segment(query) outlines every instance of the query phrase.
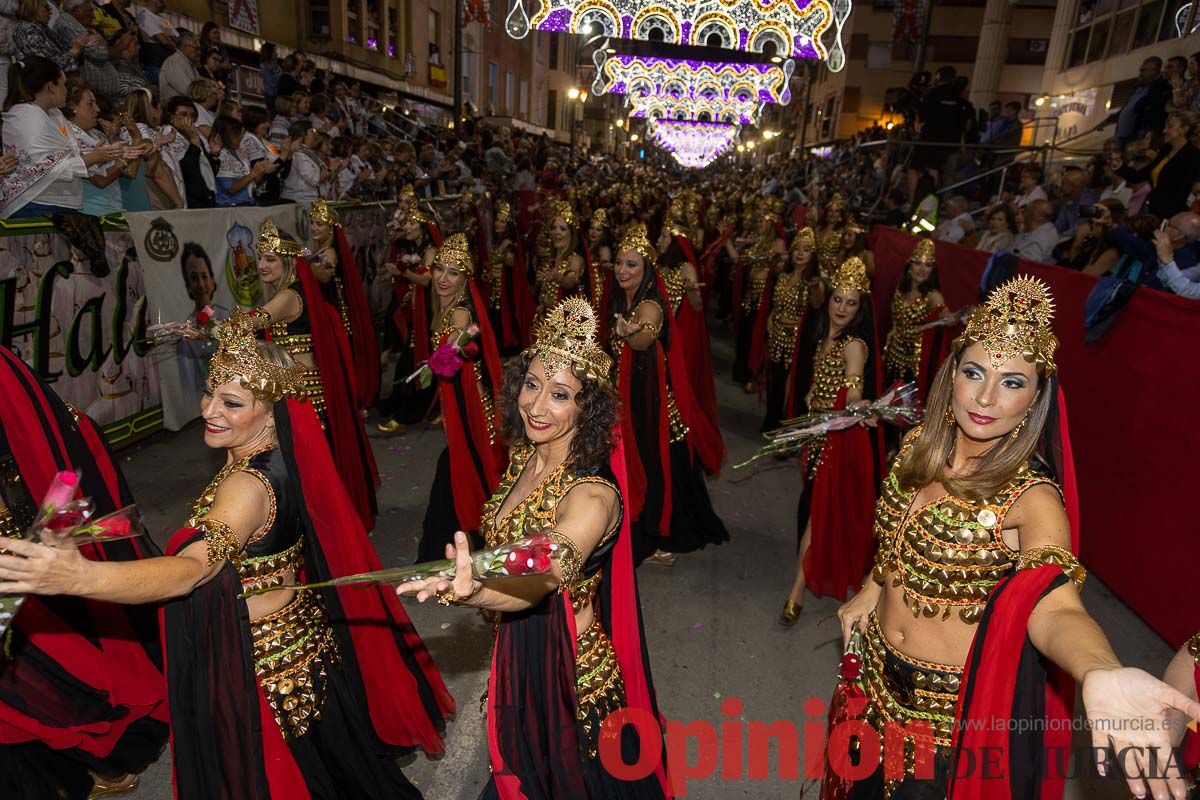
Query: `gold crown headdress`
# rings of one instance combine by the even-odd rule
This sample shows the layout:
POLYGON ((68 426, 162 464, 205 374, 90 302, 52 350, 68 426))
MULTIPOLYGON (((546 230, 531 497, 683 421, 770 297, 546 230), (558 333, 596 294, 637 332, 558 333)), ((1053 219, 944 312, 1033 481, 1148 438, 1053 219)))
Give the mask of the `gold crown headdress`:
POLYGON ((571 228, 576 228, 578 220, 572 206, 567 202, 559 198, 555 198, 550 201, 549 207, 550 215, 550 222, 560 219, 564 220, 571 228))
POLYGON ((628 251, 638 252, 643 258, 647 269, 654 268, 659 254, 648 238, 645 224, 638 222, 627 226, 613 255, 628 251))
POLYGON ((544 378, 549 381, 553 375, 564 369, 569 369, 573 375, 581 381, 587 379, 603 384, 608 384, 613 359, 596 343, 597 323, 594 310, 586 300, 580 297, 570 297, 554 308, 536 329, 534 344, 528 349, 541 360, 544 378))
POLYGON ((448 265, 456 266, 470 278, 474 273, 474 263, 467 238, 464 233, 456 233, 445 239, 442 245, 437 251, 435 261, 448 265))
POLYGON ((336 211, 329 206, 324 199, 318 199, 312 202, 310 213, 310 220, 315 221, 320 221, 332 226, 340 224, 340 218, 336 211))
POLYGON ((802 245, 812 250, 816 250, 816 238, 814 230, 810 226, 806 226, 797 233, 792 245, 794 249, 797 245, 802 245))
POLYGON ((511 218, 511 204, 507 201, 499 201, 496 206, 495 213, 495 221, 502 225, 507 225, 511 218))
POLYGON ((845 202, 840 193, 834 193, 827 205, 827 210, 842 209, 845 207, 845 202))
POLYGON ((272 218, 268 217, 262 223, 256 245, 256 251, 260 254, 273 253, 279 256, 300 256, 303 252, 302 246, 298 243, 284 238, 272 218))
POLYGON ((866 229, 853 215, 849 215, 846 221, 845 228, 854 233, 865 233, 866 229))
POLYGON ((686 222, 676 218, 665 223, 666 229, 672 238, 679 237, 690 237, 689 229, 686 222))
POLYGON ((852 256, 842 263, 831 279, 831 289, 844 291, 855 290, 869 295, 871 287, 870 279, 867 273, 866 266, 862 259, 856 256, 852 256))
POLYGON ((1036 278, 1021 276, 1011 279, 995 288, 984 303, 978 307, 967 322, 966 330, 955 342, 963 347, 976 342, 981 344, 987 353, 994 369, 999 369, 1006 361, 1018 355, 1034 365, 1045 378, 1056 372, 1054 354, 1059 342, 1051 327, 1054 311, 1053 299, 1047 286, 1036 278))
POLYGON ((406 183, 401 188, 399 192, 399 199, 410 199, 415 200, 416 198, 415 187, 410 183, 406 183))
POLYGON ((609 224, 608 213, 607 208, 600 207, 593 211, 590 221, 591 227, 607 228, 609 224))
POLYGON ((933 240, 929 239, 922 239, 917 244, 909 260, 912 262, 934 264, 936 259, 936 247, 933 240))
POLYGON ((300 366, 285 367, 270 362, 260 355, 254 332, 254 319, 239 308, 227 319, 216 326, 214 334, 219 346, 209 365, 209 386, 213 388, 235 380, 261 401, 276 402, 285 397, 304 397, 303 386, 304 368, 300 366))

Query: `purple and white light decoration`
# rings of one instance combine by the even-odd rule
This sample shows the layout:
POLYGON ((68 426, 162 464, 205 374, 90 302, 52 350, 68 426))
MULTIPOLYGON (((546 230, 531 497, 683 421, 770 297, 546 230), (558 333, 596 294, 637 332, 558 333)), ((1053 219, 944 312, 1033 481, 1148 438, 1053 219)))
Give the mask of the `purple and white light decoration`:
POLYGON ((729 149, 736 140, 740 127, 732 124, 661 119, 650 121, 647 136, 669 153, 683 166, 691 168, 701 168, 709 164, 729 149))
POLYGON ((731 124, 757 125, 763 104, 753 100, 747 101, 681 97, 677 98, 668 96, 656 97, 639 93, 627 95, 627 104, 631 109, 629 116, 640 118, 721 122, 731 124))
POLYGON ((654 0, 648 3, 637 0, 512 0, 513 5, 506 19, 506 31, 514 38, 523 38, 532 30, 555 31, 697 46, 714 46, 742 51, 765 52, 768 43, 773 44, 775 55, 826 60, 830 71, 839 71, 846 65, 841 33, 851 10, 851 0, 654 0), (833 44, 827 50, 821 39, 830 27, 834 28, 833 44), (526 1, 538 10, 531 17, 525 6, 526 1))
POLYGON ((790 81, 796 63, 790 58, 778 66, 771 64, 744 64, 673 59, 630 55, 609 55, 601 48, 592 55, 597 70, 592 90, 595 95, 607 93, 636 95, 641 94, 659 97, 753 101, 786 105, 791 101, 790 81))

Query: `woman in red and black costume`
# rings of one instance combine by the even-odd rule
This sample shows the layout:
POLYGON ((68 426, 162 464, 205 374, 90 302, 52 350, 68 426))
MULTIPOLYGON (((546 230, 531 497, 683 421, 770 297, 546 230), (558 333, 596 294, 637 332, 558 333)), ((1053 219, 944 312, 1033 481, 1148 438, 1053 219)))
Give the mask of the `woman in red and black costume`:
POLYGON ((919 401, 924 402, 938 368, 950 350, 953 338, 948 327, 941 326, 922 331, 914 329, 948 315, 945 300, 939 288, 935 246, 932 240, 922 239, 916 245, 893 297, 891 307, 892 328, 887 337, 884 352, 885 369, 888 382, 916 382, 919 401))
POLYGON ((766 413, 760 430, 768 432, 779 427, 782 421, 806 413, 805 395, 810 385, 812 374, 812 345, 815 339, 808 328, 819 316, 808 312, 822 309, 827 289, 819 274, 815 235, 812 229, 805 227, 797 233, 791 245, 787 264, 776 280, 767 325, 768 365, 766 379, 766 413))
POLYGON ((532 323, 536 310, 536 304, 527 275, 525 246, 522 239, 515 231, 510 202, 502 200, 496 204, 493 225, 493 246, 490 252, 490 261, 481 271, 486 283, 489 300, 488 315, 497 336, 497 344, 502 354, 512 354, 527 346, 530 340, 532 323))
MULTIPOLYGON (((138 787, 138 774, 157 759, 167 739, 167 705, 154 608, 123 607, 66 597, 26 598, 4 640, 4 654, 0 658, 0 796, 30 800, 79 800, 128 792, 138 787)), ((130 492, 94 423, 59 399, 14 353, 0 346, 0 537, 21 537, 27 531, 55 473, 75 469, 81 474, 80 495, 93 499, 98 517, 132 504, 130 492)), ((160 554, 151 539, 143 537, 80 547, 83 557, 98 561, 131 561, 160 554)))
MULTIPOLYGON (((849 591, 858 588, 871 556, 871 515, 875 499, 877 456, 872 434, 861 425, 808 442, 801 457, 806 479, 797 512, 798 557, 794 581, 778 621, 785 626, 793 626, 802 610, 806 588, 816 595, 845 599, 849 591)), ((802 351, 812 354, 811 379, 803 404, 811 412, 832 411, 869 403, 878 396, 879 384, 873 316, 869 299, 870 281, 862 261, 854 257, 840 266, 830 281, 829 297, 802 351)))
MULTIPOLYGON (((1138 796, 1185 797, 1182 777, 1141 779, 1146 764, 1166 765, 1170 738, 1165 718, 1172 707, 1196 719, 1200 705, 1144 672, 1122 667, 1097 624, 1084 609, 1077 592, 1087 574, 1077 559, 1078 509, 1063 399, 1055 375, 1052 299, 1045 284, 1020 276, 999 285, 973 315, 932 385, 925 424, 908 433, 885 481, 876 511, 877 552, 862 591, 838 611, 846 641, 856 630, 862 641, 860 679, 867 705, 856 712, 878 732, 892 725, 907 726, 903 745, 915 758, 891 756, 891 775, 880 766, 853 784, 827 770, 822 798, 948 797, 954 800, 1061 799, 1070 755, 1075 680, 1080 682, 1094 748, 1119 752, 1130 789, 1138 796)), ((831 752, 830 757, 857 761, 859 755, 831 752)), ((852 712, 835 707, 831 721, 852 712)))
POLYGON ((547 534, 562 553, 547 575, 481 583, 473 579, 467 538, 460 533, 445 555, 458 559, 457 578, 402 584, 397 592, 480 609, 495 621, 496 636, 487 696, 487 716, 490 776, 481 797, 485 800, 660 800, 670 797, 662 760, 664 748, 661 734, 644 740, 633 726, 604 726, 609 716, 627 709, 656 722, 661 721, 652 682, 634 571, 623 452, 618 432, 618 402, 610 382, 611 360, 597 342, 597 320, 583 298, 571 298, 552 310, 537 331, 535 343, 508 367, 501 396, 504 432, 513 449, 506 474, 483 512, 483 532, 490 547, 538 534, 547 534), (650 750, 655 769, 640 780, 625 781, 613 776, 604 766, 618 758, 631 765, 650 750))
POLYGON ((7 545, 14 555, 0 556, 0 586, 5 591, 71 595, 124 604, 159 603, 171 719, 173 784, 180 800, 292 800, 308 798, 421 797, 393 761, 397 754, 416 747, 440 753, 442 722, 455 708, 425 648, 390 588, 282 590, 246 598, 244 592, 378 569, 380 564, 337 473, 312 406, 291 398, 304 397, 303 369, 279 346, 255 342, 253 318, 237 312, 216 331, 219 347, 211 366, 208 391, 202 401, 206 445, 226 451, 226 464, 195 503, 191 519, 172 538, 165 556, 124 563, 87 561, 76 551, 20 542, 7 545))
POLYGON ((767 346, 766 335, 766 318, 770 308, 774 277, 786 259, 786 243, 776 229, 777 213, 762 207, 757 213, 755 233, 747 245, 738 248, 731 242, 726 242, 726 251, 736 265, 733 276, 733 305, 735 340, 735 352, 732 376, 735 383, 742 385, 748 394, 756 391, 764 366, 767 346))
POLYGON ((440 559, 456 531, 478 532, 480 509, 496 487, 505 453, 496 440, 498 421, 494 400, 503 377, 497 347, 482 297, 474 280, 475 265, 464 234, 455 234, 447 238, 433 259, 429 299, 430 321, 423 330, 413 331, 417 362, 428 361, 436 382, 447 445, 439 458, 430 493, 416 560, 420 562, 440 559), (470 330, 476 331, 453 360, 461 366, 448 372, 442 371, 443 357, 470 330))
POLYGON ((389 306, 389 327, 386 356, 397 360, 391 399, 379 409, 389 418, 377 425, 379 432, 390 434, 404 433, 407 425, 424 419, 429 413, 435 398, 434 387, 423 388, 406 380, 420 362, 415 356, 416 332, 423 331, 428 327, 428 287, 431 279, 430 270, 435 252, 441 241, 440 237, 435 240, 429 233, 432 220, 415 207, 400 220, 397 228, 399 235, 393 242, 386 267, 393 278, 393 299, 389 306))
POLYGON ((353 363, 357 406, 362 410, 373 406, 379 392, 380 370, 378 343, 363 280, 338 214, 321 199, 312 202, 310 214, 310 231, 314 244, 313 250, 320 258, 314 259, 313 270, 322 286, 324 295, 337 311, 348 338, 353 363))
POLYGON ((675 323, 676 336, 695 402, 716 435, 720 436, 714 375, 709 334, 704 309, 704 300, 696 257, 683 223, 675 222, 664 226, 658 241, 659 260, 657 269, 662 283, 660 290, 667 300, 675 323))
POLYGON ((536 276, 538 308, 536 319, 540 320, 564 298, 576 294, 584 296, 599 314, 603 303, 604 288, 596 267, 580 235, 577 214, 568 202, 556 197, 546 199, 546 223, 538 249, 536 276))
POLYGON ((724 442, 694 401, 679 342, 655 266, 658 253, 637 224, 624 234, 616 249, 612 309, 615 314, 609 344, 617 364, 617 387, 621 399, 622 433, 629 471, 630 505, 635 563, 639 564, 653 555, 656 563, 670 566, 675 555, 728 541, 728 531, 713 509, 703 472, 716 473, 724 456, 724 442))
POLYGON ((257 243, 257 267, 267 300, 251 314, 253 321, 271 341, 282 346, 305 370, 305 391, 323 424, 338 471, 366 529, 372 530, 377 512, 376 489, 381 481, 356 400, 353 361, 346 332, 336 308, 324 299, 317 277, 302 255, 302 248, 291 238, 279 231, 272 219, 268 217, 261 226, 257 243))

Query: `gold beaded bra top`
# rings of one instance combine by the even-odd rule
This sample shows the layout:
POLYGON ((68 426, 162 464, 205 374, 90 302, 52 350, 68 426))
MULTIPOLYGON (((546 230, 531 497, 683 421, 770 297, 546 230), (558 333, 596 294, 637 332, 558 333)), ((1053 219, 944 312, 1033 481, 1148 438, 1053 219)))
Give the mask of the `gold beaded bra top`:
POLYGON ((892 586, 902 588, 905 603, 915 617, 948 619, 954 612, 965 623, 976 624, 983 613, 989 594, 999 581, 1018 570, 1055 562, 1077 585, 1082 585, 1084 570, 1069 552, 1053 545, 1020 553, 1007 546, 1002 537, 1006 515, 1018 499, 1029 489, 1040 484, 1050 484, 1061 494, 1061 489, 1041 462, 1033 459, 993 496, 980 500, 968 500, 948 494, 914 508, 913 501, 918 492, 905 490, 898 482, 896 467, 907 457, 922 430, 919 426, 909 435, 896 458, 876 507, 875 532, 878 545, 872 576, 882 586, 890 573, 892 586))
MULTIPOLYGON (((286 490, 287 467, 278 448, 272 448, 244 458, 218 472, 203 494, 193 504, 191 517, 187 521, 188 526, 203 529, 220 484, 237 471, 253 476, 261 482, 269 498, 268 517, 260 532, 254 534, 240 551, 231 541, 218 545, 218 557, 228 559, 238 571, 244 590, 250 590, 282 584, 284 576, 289 572, 300 573, 304 565, 302 527, 299 510, 286 490)), ((214 539, 207 530, 210 553, 214 550, 214 539)))
POLYGON ((893 297, 891 307, 893 327, 886 343, 884 357, 889 377, 898 379, 902 378, 915 379, 919 369, 922 340, 922 334, 914 332, 914 328, 925 323, 933 307, 927 294, 918 294, 911 302, 907 302, 903 293, 897 290, 893 297))
POLYGON ((784 282, 781 277, 776 283, 773 299, 774 318, 768 337, 769 352, 772 361, 779 363, 790 361, 800 328, 799 322, 784 323, 781 318, 786 317, 801 321, 808 302, 809 286, 800 276, 796 276, 794 281, 789 284, 784 282))
MULTIPOLYGON (((516 541, 535 534, 552 532, 556 527, 558 504, 574 486, 590 482, 610 486, 621 497, 613 479, 600 471, 582 472, 572 469, 569 462, 565 462, 547 475, 533 491, 502 518, 498 513, 534 453, 533 445, 523 444, 513 447, 508 468, 496 491, 483 507, 480 527, 489 548, 516 541)), ((567 586, 576 614, 591 603, 603 576, 602 565, 616 541, 621 522, 619 514, 617 522, 605 535, 579 571, 577 578, 567 586)))
POLYGON ((685 295, 683 269, 682 265, 674 267, 664 264, 659 264, 658 269, 666 289, 668 303, 673 314, 677 314, 685 295))
POLYGON ((844 351, 849 344, 856 341, 866 344, 863 340, 851 335, 833 341, 829 349, 823 353, 818 350, 814 357, 813 383, 810 410, 815 411, 822 411, 834 409, 841 388, 863 388, 862 378, 856 376, 846 377, 844 351))
POLYGON ((304 295, 298 279, 286 288, 295 293, 299 302, 300 309, 296 316, 289 319, 272 320, 269 328, 272 342, 281 346, 293 355, 312 353, 313 349, 310 322, 304 302, 304 295))

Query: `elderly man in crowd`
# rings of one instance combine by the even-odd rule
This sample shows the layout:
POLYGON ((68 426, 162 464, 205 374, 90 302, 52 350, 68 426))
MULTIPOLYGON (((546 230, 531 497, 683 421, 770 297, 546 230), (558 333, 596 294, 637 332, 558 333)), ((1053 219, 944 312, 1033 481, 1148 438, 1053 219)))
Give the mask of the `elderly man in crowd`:
POLYGON ((1196 258, 1195 244, 1200 238, 1200 215, 1190 211, 1178 213, 1169 220, 1165 229, 1154 232, 1154 243, 1158 265, 1157 277, 1166 288, 1179 295, 1194 299, 1200 299, 1200 266, 1191 266, 1181 269, 1177 262, 1187 253, 1196 258))
POLYGON ((164 61, 159 76, 160 102, 164 104, 175 97, 190 97, 189 89, 194 81, 199 77, 198 68, 200 62, 201 48, 196 36, 189 31, 181 29, 176 44, 177 50, 164 61))
POLYGON ((1054 225, 1061 237, 1073 237, 1081 219, 1080 214, 1081 209, 1095 205, 1099 199, 1097 192, 1088 186, 1087 177, 1084 171, 1077 167, 1067 167, 1059 179, 1059 190, 1061 203, 1054 225))
POLYGON ((1035 200, 1025 205, 1022 211, 1024 229, 1014 240, 1012 251, 1022 258, 1047 263, 1053 263, 1052 252, 1059 239, 1059 234, 1052 221, 1054 212, 1053 205, 1047 200, 1035 200))

